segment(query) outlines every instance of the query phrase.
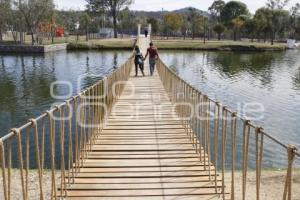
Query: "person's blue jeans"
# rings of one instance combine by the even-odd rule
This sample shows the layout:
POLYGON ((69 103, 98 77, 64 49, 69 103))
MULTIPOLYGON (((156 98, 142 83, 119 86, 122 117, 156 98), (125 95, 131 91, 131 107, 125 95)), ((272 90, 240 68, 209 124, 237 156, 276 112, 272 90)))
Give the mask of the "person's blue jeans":
POLYGON ((153 75, 155 68, 156 63, 156 59, 154 58, 149 58, 150 71, 151 77, 153 75))

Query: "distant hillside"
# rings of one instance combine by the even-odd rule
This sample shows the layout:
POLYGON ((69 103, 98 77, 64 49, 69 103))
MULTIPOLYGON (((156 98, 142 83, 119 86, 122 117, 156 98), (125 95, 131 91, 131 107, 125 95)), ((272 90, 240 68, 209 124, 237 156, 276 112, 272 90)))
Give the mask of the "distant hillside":
POLYGON ((177 10, 172 11, 178 13, 184 13, 182 14, 188 13, 192 8, 194 10, 201 15, 208 16, 209 16, 209 13, 205 11, 203 11, 193 7, 188 7, 184 8, 177 10))
POLYGON ((184 8, 172 11, 132 11, 136 16, 141 17, 150 17, 163 18, 163 15, 166 13, 170 12, 174 12, 183 14, 187 14, 190 10, 190 9, 194 9, 195 11, 201 15, 208 16, 209 16, 209 13, 205 11, 200 10, 196 8, 191 7, 188 7, 184 8))

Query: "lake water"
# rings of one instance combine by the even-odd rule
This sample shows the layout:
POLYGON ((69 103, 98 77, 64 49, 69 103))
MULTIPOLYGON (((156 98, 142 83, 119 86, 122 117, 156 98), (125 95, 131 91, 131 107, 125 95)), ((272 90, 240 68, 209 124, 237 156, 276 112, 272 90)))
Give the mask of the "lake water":
POLYGON ((116 68, 126 61, 130 54, 130 51, 114 51, 98 52, 94 51, 86 52, 71 52, 59 51, 61 52, 49 53, 42 55, 0 55, 0 136, 6 135, 12 127, 18 127, 27 122, 28 119, 35 117, 48 110, 50 105, 57 101, 50 95, 50 87, 52 82, 59 81, 66 81, 71 83, 72 88, 62 85, 55 87, 55 95, 69 96, 78 92, 77 91, 90 85, 97 80, 110 73, 116 68))
MULTIPOLYGON (((264 108, 263 117, 254 121, 257 125, 262 125, 267 131, 284 143, 300 146, 300 51, 258 53, 232 52, 207 52, 185 51, 165 51, 160 53, 162 60, 184 79, 211 97, 221 102, 234 111, 238 109, 240 105, 256 102, 261 103, 264 108)), ((90 51, 88 52, 59 52, 42 55, 0 55, 0 136, 6 135, 11 127, 17 127, 25 123, 30 118, 37 116, 48 109, 50 105, 56 101, 50 94, 51 83, 55 81, 67 81, 71 83, 72 88, 60 87, 55 88, 55 92, 59 95, 68 95, 68 91, 72 94, 100 79, 111 72, 117 67, 126 61, 130 54, 130 51, 112 51, 102 52, 90 51), (79 77, 82 81, 78 84, 79 77)), ((279 160, 275 157, 269 161, 271 167, 278 166, 271 160, 279 160)))
MULTIPOLYGON (((248 116, 253 117, 257 115, 262 117, 252 120, 258 125, 264 127, 265 131, 274 136, 282 142, 286 144, 292 144, 300 148, 300 51, 254 53, 244 52, 198 52, 192 51, 188 52, 176 51, 166 51, 161 53, 162 60, 182 78, 193 85, 211 98, 218 101, 227 106, 233 111, 236 111, 248 103, 259 103, 264 108, 264 112, 256 113, 248 112, 248 116)), ((267 153, 270 158, 267 165, 273 167, 284 164, 276 154, 276 150, 283 152, 277 145, 270 145, 267 153)))

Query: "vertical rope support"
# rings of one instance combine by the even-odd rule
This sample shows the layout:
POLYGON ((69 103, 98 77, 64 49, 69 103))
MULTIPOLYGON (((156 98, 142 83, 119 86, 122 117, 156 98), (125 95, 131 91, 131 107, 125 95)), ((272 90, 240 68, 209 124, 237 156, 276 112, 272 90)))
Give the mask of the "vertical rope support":
POLYGON ((71 107, 70 101, 66 101, 66 105, 68 110, 68 125, 69 133, 68 137, 69 141, 68 146, 68 175, 69 180, 68 182, 70 186, 71 182, 73 183, 74 183, 75 175, 73 163, 73 143, 72 126, 72 117, 71 117, 73 112, 72 105, 71 107), (70 179, 70 177, 72 177, 72 182, 70 179))
POLYGON ((10 200, 11 198, 11 176, 12 160, 12 144, 13 138, 10 138, 8 142, 8 164, 7 162, 8 166, 8 189, 7 187, 8 199, 10 200))
POLYGON ((207 98, 206 100, 207 96, 205 95, 203 95, 202 108, 202 118, 203 116, 202 121, 202 140, 204 152, 203 153, 204 169, 205 170, 207 170, 206 162, 207 148, 206 138, 207 124, 206 126, 207 118, 206 114, 207 98))
POLYGON ((26 191, 25 181, 23 169, 23 160, 22 143, 20 131, 19 129, 12 129, 12 132, 16 135, 18 146, 18 151, 19 165, 21 181, 22 191, 22 195, 24 200, 27 200, 26 191))
POLYGON ((206 134, 207 140, 207 151, 208 161, 209 177, 210 182, 211 180, 211 152, 210 135, 210 103, 211 105, 210 100, 207 96, 207 107, 206 114, 207 120, 206 118, 207 124, 207 130, 206 128, 207 132, 206 134))
POLYGON ((40 200, 43 200, 44 198, 43 190, 42 179, 43 174, 42 176, 41 162, 40 157, 39 144, 39 140, 37 122, 35 119, 31 119, 30 121, 34 130, 35 145, 36 149, 35 148, 36 156, 36 163, 38 170, 39 184, 40 200))
POLYGON ((264 140, 263 142, 264 136, 262 133, 262 129, 263 130, 260 126, 258 129, 257 127, 255 131, 256 141, 256 199, 259 200, 260 198, 260 193, 261 175, 262 162, 263 152, 263 146, 264 140))
POLYGON ((3 195, 5 200, 8 200, 8 191, 7 187, 8 188, 6 180, 5 165, 5 150, 4 145, 2 140, 0 138, 0 156, 1 168, 2 174, 3 190, 3 195))
POLYGON ((215 178, 215 189, 216 193, 218 191, 217 182, 217 178, 218 160, 218 151, 219 135, 219 122, 220 108, 220 104, 217 102, 215 105, 214 127, 214 162, 215 168, 214 172, 215 178))
POLYGON ((50 151, 51 169, 51 200, 54 199, 56 199, 57 195, 56 190, 56 182, 55 169, 56 171, 55 164, 55 122, 54 124, 52 113, 49 111, 47 111, 47 114, 49 119, 50 137, 50 151))
POLYGON ((231 158, 232 164, 231 162, 232 167, 231 182, 231 200, 234 200, 235 198, 235 173, 236 167, 235 169, 236 161, 236 144, 237 126, 237 113, 232 113, 231 120, 231 132, 232 136, 231 136, 232 141, 231 148, 232 146, 231 153, 231 158))
POLYGON ((65 181, 66 183, 65 176, 65 168, 64 151, 64 142, 65 138, 64 131, 64 112, 63 108, 59 108, 58 106, 56 107, 59 113, 60 117, 60 138, 60 160, 61 176, 60 191, 60 195, 61 197, 66 196, 66 186, 65 181))
POLYGON ((223 200, 225 200, 225 171, 226 153, 226 147, 227 129, 227 108, 225 107, 223 107, 222 114, 222 196, 223 200))
POLYGON ((242 200, 245 200, 246 198, 247 181, 248 163, 248 155, 249 147, 250 129, 250 122, 251 121, 247 120, 244 122, 243 133, 243 161, 242 168, 243 172, 242 183, 242 200))
POLYGON ((283 198, 283 200, 291 200, 292 198, 292 172, 293 162, 294 162, 297 150, 297 148, 293 146, 290 145, 288 148, 287 152, 288 154, 288 165, 287 174, 285 182, 283 198))
POLYGON ((29 126, 26 130, 26 135, 25 133, 26 139, 26 150, 25 159, 26 157, 25 164, 25 179, 26 195, 26 199, 28 199, 28 189, 29 185, 28 180, 29 182, 28 178, 29 174, 29 163, 30 155, 29 151, 30 139, 30 128, 29 126))
POLYGON ((199 106, 199 128, 200 126, 199 131, 199 147, 200 157, 200 161, 203 161, 203 156, 202 156, 203 154, 202 153, 206 154, 205 153, 203 147, 203 140, 202 136, 203 128, 203 113, 202 115, 203 107, 203 97, 202 93, 198 94, 200 95, 199 106), (203 149, 203 153, 202 151, 203 149))

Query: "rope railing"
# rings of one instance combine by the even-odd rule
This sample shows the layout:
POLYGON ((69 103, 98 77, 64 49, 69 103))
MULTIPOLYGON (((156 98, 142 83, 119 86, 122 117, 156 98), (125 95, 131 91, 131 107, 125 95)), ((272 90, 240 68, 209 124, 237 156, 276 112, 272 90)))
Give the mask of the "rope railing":
POLYGON ((280 199, 288 200, 292 200, 292 177, 293 165, 296 158, 300 156, 297 150, 294 146, 284 144, 269 134, 265 132, 263 128, 255 126, 252 122, 242 117, 217 101, 213 100, 183 80, 159 59, 157 66, 161 80, 173 104, 178 115, 181 119, 182 123, 204 166, 205 170, 209 171, 210 181, 215 184, 215 189, 222 199, 229 199, 233 200, 238 197, 242 198, 243 200, 247 199, 247 195, 249 168, 255 173, 256 200, 260 200, 262 195, 261 186, 261 182, 264 158, 263 159, 269 145, 273 145, 276 149, 281 148, 280 152, 286 154, 284 158, 287 160, 286 165, 286 172, 285 183, 282 183, 283 195, 280 199), (241 183, 241 188, 240 193, 237 189, 237 182, 241 183), (241 173, 241 178, 237 177, 237 173, 241 173), (217 186, 221 183, 221 187, 217 186), (238 155, 240 159, 237 159, 238 155))
POLYGON ((30 119, 26 124, 18 128, 12 129, 11 132, 0 139, 0 166, 3 191, 0 198, 5 200, 16 199, 15 195, 19 194, 18 199, 55 199, 68 196, 66 189, 74 182, 76 176, 79 172, 87 155, 98 136, 97 133, 101 132, 115 102, 121 94, 125 86, 125 82, 129 79, 131 68, 133 64, 133 58, 129 58, 124 64, 110 75, 76 95, 34 119, 30 119), (34 197, 29 192, 30 182, 30 173, 35 174, 38 190, 34 197), (50 178, 50 185, 45 185, 44 180, 50 178), (16 185, 20 185, 20 191, 11 188, 16 185), (46 171, 50 171, 50 177, 46 177, 46 171), (17 171, 13 169, 19 170, 18 176, 13 176, 17 171), (38 169, 33 172, 29 169, 38 169), (14 177, 18 177, 16 181, 14 177))

